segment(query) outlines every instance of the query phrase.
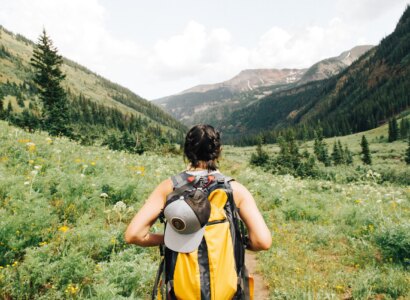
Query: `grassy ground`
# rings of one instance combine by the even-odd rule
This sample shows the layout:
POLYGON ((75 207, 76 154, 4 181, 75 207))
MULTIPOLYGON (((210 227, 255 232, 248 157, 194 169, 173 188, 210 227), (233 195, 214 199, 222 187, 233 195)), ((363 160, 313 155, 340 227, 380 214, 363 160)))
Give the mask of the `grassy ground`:
MULTIPOLYGON (((143 299, 148 297, 157 267, 158 250, 125 245, 122 231, 156 184, 185 167, 181 157, 148 154, 141 156, 115 152, 102 148, 81 146, 64 139, 51 139, 45 134, 29 134, 0 121, 0 299, 143 299)), ((379 182, 377 177, 364 175, 351 182, 300 179, 289 176, 277 176, 249 166, 247 162, 254 148, 238 148, 225 147, 221 165, 222 170, 247 186, 253 194, 272 232, 274 243, 269 251, 258 254, 259 270, 264 276, 272 299, 410 299, 409 251, 410 247, 410 186, 379 182)), ((408 170, 401 157, 406 146, 404 142, 378 143, 367 132, 376 167, 381 169, 393 167, 404 171, 408 170)), ((351 150, 358 151, 355 145, 361 139, 359 135, 343 138, 342 143, 348 142, 351 150)), ((342 177, 351 169, 333 168, 342 177)), ((360 165, 357 152, 354 164, 360 165)), ((162 230, 158 223, 153 230, 162 230)), ((268 151, 276 151, 272 145, 268 151)))

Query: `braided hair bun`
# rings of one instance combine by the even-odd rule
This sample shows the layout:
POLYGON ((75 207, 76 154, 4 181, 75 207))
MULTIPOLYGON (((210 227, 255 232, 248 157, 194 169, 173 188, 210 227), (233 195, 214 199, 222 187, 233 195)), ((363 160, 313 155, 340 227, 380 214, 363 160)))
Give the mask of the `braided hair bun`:
POLYGON ((219 157, 221 150, 220 136, 219 132, 210 125, 201 125, 196 125, 190 129, 186 136, 184 147, 184 153, 186 157, 189 161, 192 167, 196 168, 199 167, 201 161, 206 163, 207 170, 216 170, 217 168, 216 162, 219 157))

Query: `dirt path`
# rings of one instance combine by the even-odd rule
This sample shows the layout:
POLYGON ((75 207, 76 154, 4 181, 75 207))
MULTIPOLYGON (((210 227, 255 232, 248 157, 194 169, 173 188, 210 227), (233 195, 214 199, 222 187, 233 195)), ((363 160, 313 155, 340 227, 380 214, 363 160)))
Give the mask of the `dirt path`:
POLYGON ((257 272, 257 265, 256 254, 252 252, 248 251, 247 250, 245 260, 249 273, 251 273, 254 279, 254 300, 265 300, 269 299, 269 291, 263 280, 262 276, 257 272))

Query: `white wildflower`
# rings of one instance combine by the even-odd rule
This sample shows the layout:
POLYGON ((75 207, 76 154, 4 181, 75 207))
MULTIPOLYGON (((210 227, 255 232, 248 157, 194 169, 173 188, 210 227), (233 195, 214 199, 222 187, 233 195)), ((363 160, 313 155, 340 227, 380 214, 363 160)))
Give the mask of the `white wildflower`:
POLYGON ((103 198, 108 198, 108 194, 103 192, 103 193, 100 194, 100 197, 103 198))
POLYGON ((125 203, 123 201, 119 201, 114 205, 113 209, 114 211, 119 212, 125 211, 127 207, 125 203))

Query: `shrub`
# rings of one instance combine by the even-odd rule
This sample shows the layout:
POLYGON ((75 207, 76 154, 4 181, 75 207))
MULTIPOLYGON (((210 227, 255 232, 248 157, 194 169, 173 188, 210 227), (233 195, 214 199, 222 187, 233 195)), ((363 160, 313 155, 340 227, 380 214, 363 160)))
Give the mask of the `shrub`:
POLYGON ((410 286, 407 281, 406 277, 400 269, 387 269, 369 268, 361 272, 359 276, 354 278, 352 294, 352 299, 398 299, 401 297, 407 297, 410 290, 410 286))
POLYGON ((284 215, 286 220, 292 220, 297 221, 304 220, 312 222, 314 222, 318 221, 321 217, 321 212, 319 209, 308 203, 292 202, 282 208, 282 211, 284 215))
POLYGON ((258 143, 256 150, 256 153, 252 153, 251 155, 250 164, 257 166, 263 166, 268 162, 269 158, 268 154, 262 149, 262 142, 258 143))
POLYGON ((393 224, 389 224, 382 227, 375 234, 374 238, 375 242, 378 246, 382 252, 385 258, 390 258, 395 261, 410 266, 410 223, 406 222, 405 223, 393 224))

